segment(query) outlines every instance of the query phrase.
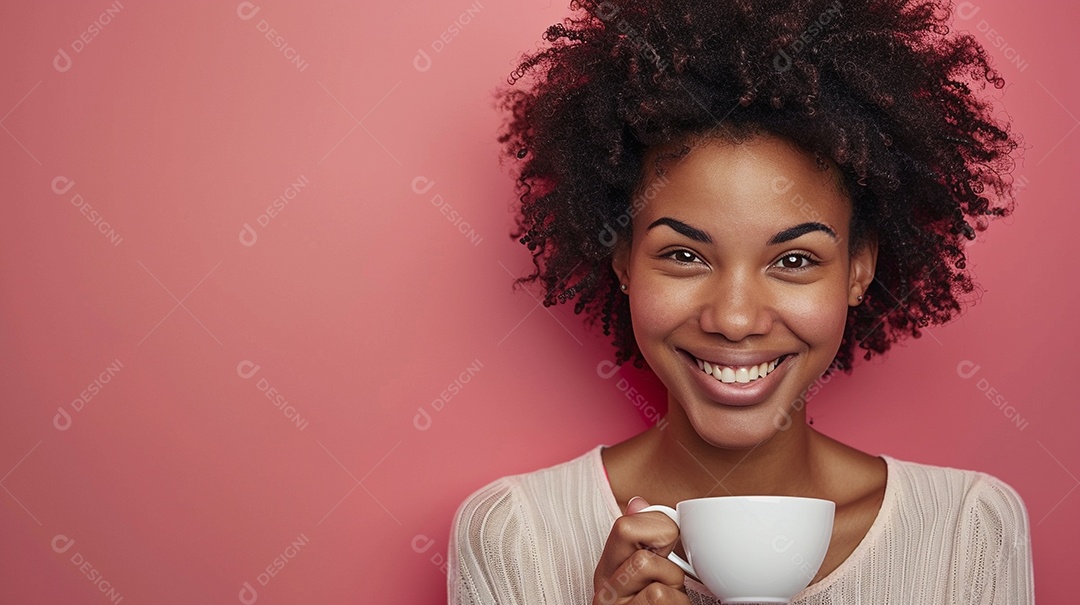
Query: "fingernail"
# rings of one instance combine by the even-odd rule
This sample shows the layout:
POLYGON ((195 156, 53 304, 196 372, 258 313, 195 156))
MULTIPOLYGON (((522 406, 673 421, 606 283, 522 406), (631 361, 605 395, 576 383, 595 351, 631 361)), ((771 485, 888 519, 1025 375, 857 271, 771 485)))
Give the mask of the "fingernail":
POLYGON ((634 501, 639 499, 644 500, 642 497, 638 496, 633 496, 628 502, 627 506, 629 507, 634 501))

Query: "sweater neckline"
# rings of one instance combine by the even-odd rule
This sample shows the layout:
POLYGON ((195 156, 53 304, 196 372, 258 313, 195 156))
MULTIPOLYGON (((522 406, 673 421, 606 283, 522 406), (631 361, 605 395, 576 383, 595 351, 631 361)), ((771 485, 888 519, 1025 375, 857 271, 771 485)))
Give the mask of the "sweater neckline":
MULTIPOLYGON (((842 563, 826 576, 816 583, 809 586, 793 597, 792 601, 818 594, 836 582, 863 559, 873 543, 884 530, 892 511, 897 494, 897 460, 887 455, 882 454, 878 456, 886 462, 886 484, 883 499, 873 523, 857 546, 842 563)), ((607 445, 598 445, 587 454, 592 461, 595 483, 611 514, 611 523, 623 514, 614 495, 601 454, 602 450, 607 445)), ((694 589, 705 594, 711 594, 705 586, 688 577, 685 581, 694 589)))

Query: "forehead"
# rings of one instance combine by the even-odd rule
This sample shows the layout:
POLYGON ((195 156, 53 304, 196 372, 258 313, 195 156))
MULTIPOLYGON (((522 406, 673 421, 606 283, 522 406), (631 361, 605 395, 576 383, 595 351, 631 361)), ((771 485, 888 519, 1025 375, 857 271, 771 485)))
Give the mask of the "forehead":
POLYGON ((725 229, 762 231, 771 229, 772 233, 797 223, 815 221, 827 223, 839 233, 848 229, 852 204, 840 185, 838 169, 830 162, 821 168, 812 154, 801 149, 786 139, 763 134, 736 141, 723 138, 696 139, 686 142, 690 150, 683 155, 670 155, 680 143, 650 150, 644 167, 647 173, 635 197, 635 205, 640 209, 635 218, 635 230, 642 229, 658 217, 669 216, 688 222, 694 221, 705 227, 721 226, 725 229), (661 155, 661 175, 654 174, 652 161, 661 155))

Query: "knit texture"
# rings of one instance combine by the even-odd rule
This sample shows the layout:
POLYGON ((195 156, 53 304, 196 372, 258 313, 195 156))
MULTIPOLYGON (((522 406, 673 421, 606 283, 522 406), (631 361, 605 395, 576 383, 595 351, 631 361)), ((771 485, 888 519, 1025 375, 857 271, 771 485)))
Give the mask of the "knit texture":
MULTIPOLYGON (((986 473, 920 464, 881 456, 887 463, 887 483, 882 507, 865 537, 847 559, 829 575, 797 594, 792 605, 861 604, 1033 604, 1034 586, 1027 511, 1019 495, 1009 485, 986 473)), ((599 446, 574 460, 530 473, 500 478, 472 494, 458 508, 450 534, 448 588, 450 604, 518 604, 581 605, 593 602, 592 576, 612 525, 621 512, 607 483, 599 446)), ((687 594, 695 605, 713 605, 719 603, 704 585, 687 578, 687 594)))

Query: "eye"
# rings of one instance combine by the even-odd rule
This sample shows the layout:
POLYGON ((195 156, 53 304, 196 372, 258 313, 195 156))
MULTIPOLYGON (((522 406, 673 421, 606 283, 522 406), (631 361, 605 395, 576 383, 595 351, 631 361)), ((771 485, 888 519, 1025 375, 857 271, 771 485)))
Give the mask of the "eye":
POLYGON ((679 250, 674 250, 663 255, 663 258, 668 258, 681 265, 687 265, 696 264, 695 261, 699 260, 699 257, 694 253, 684 249, 677 249, 679 250))
POLYGON ((778 259, 774 265, 784 269, 793 270, 800 270, 809 268, 818 264, 810 255, 799 252, 792 252, 786 254, 778 259))

